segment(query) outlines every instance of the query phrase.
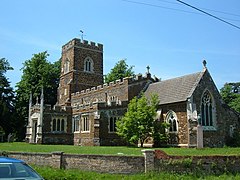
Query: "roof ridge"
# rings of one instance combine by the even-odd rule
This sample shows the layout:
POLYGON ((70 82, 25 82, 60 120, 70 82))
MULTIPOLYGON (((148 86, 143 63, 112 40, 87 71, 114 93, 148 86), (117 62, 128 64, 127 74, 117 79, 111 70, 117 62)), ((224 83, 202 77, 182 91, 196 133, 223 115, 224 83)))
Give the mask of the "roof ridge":
POLYGON ((200 74, 203 72, 201 71, 199 72, 193 73, 180 76, 168 79, 160 81, 161 82, 173 80, 183 78, 188 76, 197 75, 195 74, 200 74))
POLYGON ((200 72, 202 71, 198 72, 170 79, 150 84, 149 88, 147 89, 146 94, 155 93, 159 94, 160 103, 162 104, 178 102, 182 101, 186 101, 192 94, 195 90, 202 77, 205 72, 206 71, 200 72))

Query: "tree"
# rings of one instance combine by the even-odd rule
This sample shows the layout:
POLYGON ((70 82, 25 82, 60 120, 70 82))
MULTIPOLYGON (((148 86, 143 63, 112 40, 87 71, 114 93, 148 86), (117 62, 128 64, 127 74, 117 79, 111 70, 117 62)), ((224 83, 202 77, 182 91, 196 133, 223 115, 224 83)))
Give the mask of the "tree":
POLYGON ((158 97, 157 95, 152 95, 150 101, 142 94, 140 98, 134 97, 130 102, 128 106, 128 110, 126 113, 123 118, 116 122, 117 128, 117 134, 122 137, 127 141, 132 144, 136 144, 139 140, 142 148, 143 147, 143 143, 147 138, 152 137, 152 134, 154 134, 154 129, 156 113, 159 102, 158 97))
POLYGON ((10 83, 5 75, 6 72, 13 69, 10 65, 8 61, 4 58, 0 58, 0 127, 2 127, 2 131, 5 132, 6 135, 14 130, 14 116, 15 112, 14 105, 15 99, 14 92, 12 87, 10 87, 10 83))
POLYGON ((48 54, 46 50, 45 52, 34 54, 30 60, 26 60, 23 64, 22 72, 23 72, 20 82, 18 82, 16 86, 17 88, 16 92, 17 96, 16 108, 21 120, 19 127, 21 129, 21 133, 18 135, 24 138, 25 134, 25 126, 27 122, 28 112, 28 105, 31 92, 33 96, 33 103, 36 103, 36 99, 40 96, 42 86, 44 90, 44 103, 54 105, 57 100, 57 90, 59 82, 60 74, 60 60, 54 63, 53 64, 47 61, 48 54))
POLYGON ((117 62, 115 66, 111 69, 110 73, 108 73, 105 77, 105 83, 113 82, 114 81, 118 79, 121 79, 125 77, 133 76, 134 74, 133 70, 132 72, 133 66, 130 66, 128 69, 128 65, 126 63, 126 59, 124 59, 117 62))
POLYGON ((237 83, 226 83, 223 88, 220 89, 220 93, 225 103, 229 105, 230 107, 238 112, 240 112, 240 82, 235 82, 237 83))

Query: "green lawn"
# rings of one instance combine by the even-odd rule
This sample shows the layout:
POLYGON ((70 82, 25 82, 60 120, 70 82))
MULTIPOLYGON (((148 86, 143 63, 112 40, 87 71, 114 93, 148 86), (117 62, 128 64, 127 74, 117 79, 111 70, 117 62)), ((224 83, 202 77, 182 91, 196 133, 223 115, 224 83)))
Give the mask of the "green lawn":
POLYGON ((214 180, 238 179, 240 179, 240 175, 224 174, 219 176, 215 175, 207 175, 204 173, 198 174, 192 175, 194 174, 178 174, 162 172, 160 173, 153 173, 143 174, 145 173, 130 175, 116 174, 89 172, 78 170, 73 170, 75 169, 70 170, 56 169, 48 167, 43 167, 33 166, 45 179, 52 180, 65 180, 63 179, 72 180, 94 180, 98 179, 98 180, 102 179, 127 180, 160 180, 158 179, 165 180, 193 180, 197 179, 214 180))
MULTIPOLYGON (((81 154, 92 154, 123 155, 128 155, 141 156, 142 154, 141 150, 145 148, 128 147, 118 146, 103 146, 87 147, 68 145, 48 145, 30 144, 22 142, 15 142, 13 143, 0 143, 0 151, 4 151, 27 152, 46 152, 63 151, 64 153, 81 154)), ((198 156, 205 155, 240 155, 240 148, 230 148, 226 147, 224 148, 206 148, 202 149, 190 148, 156 148, 154 149, 159 149, 165 151, 167 154, 172 155, 193 156, 196 155, 198 156)), ((150 149, 152 148, 148 148, 146 149, 150 149)))

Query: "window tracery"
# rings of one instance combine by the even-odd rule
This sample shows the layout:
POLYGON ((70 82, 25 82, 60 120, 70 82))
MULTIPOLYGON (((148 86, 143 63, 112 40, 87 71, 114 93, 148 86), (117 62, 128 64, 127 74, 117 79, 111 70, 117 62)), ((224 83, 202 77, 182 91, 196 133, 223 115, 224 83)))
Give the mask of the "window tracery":
POLYGON ((84 71, 89 72, 93 72, 93 60, 89 57, 87 57, 84 61, 84 71))
POLYGON ((202 97, 201 102, 201 125, 204 126, 213 126, 213 101, 211 96, 209 92, 210 91, 205 91, 202 97))
POLYGON ((166 122, 170 123, 169 124, 169 128, 168 129, 169 133, 177 133, 178 131, 178 123, 176 113, 174 111, 170 110, 167 114, 166 118, 166 122))

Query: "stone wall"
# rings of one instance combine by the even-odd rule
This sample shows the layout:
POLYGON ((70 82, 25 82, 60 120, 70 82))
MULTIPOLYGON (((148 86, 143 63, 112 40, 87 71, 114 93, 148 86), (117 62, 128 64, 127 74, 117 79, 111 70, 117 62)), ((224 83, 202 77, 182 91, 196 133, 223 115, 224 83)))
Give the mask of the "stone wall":
POLYGON ((34 164, 38 166, 50 166, 55 168, 70 169, 77 169, 85 171, 91 171, 109 173, 113 173, 128 174, 148 172, 154 171, 158 172, 191 173, 219 174, 228 173, 240 173, 240 156, 169 156, 164 152, 160 150, 149 150, 145 149, 147 150, 142 150, 143 156, 128 156, 98 155, 92 155, 70 154, 64 154, 63 152, 43 153, 28 153, 14 152, 8 153, 9 157, 20 159, 24 161, 29 164, 34 164))
POLYGON ((137 173, 144 172, 144 161, 143 157, 123 156, 119 156, 99 155, 74 155, 64 154, 63 157, 63 166, 67 169, 80 169, 86 171, 91 171, 109 173, 122 173, 126 174, 133 173, 137 173))
POLYGON ((234 174, 240 172, 240 156, 170 156, 163 152, 164 151, 157 150, 156 152, 155 150, 154 165, 154 170, 159 172, 163 172, 184 173, 195 173, 214 174, 219 174, 230 173, 234 174))
POLYGON ((70 169, 77 169, 87 171, 91 171, 109 173, 118 173, 125 174, 140 173, 144 172, 144 158, 137 156, 121 156, 99 155, 91 155, 69 154, 64 154, 63 152, 43 153, 28 153, 14 152, 9 153, 9 157, 15 158, 23 160, 29 164, 34 164, 38 166, 50 166, 55 168, 70 169))

